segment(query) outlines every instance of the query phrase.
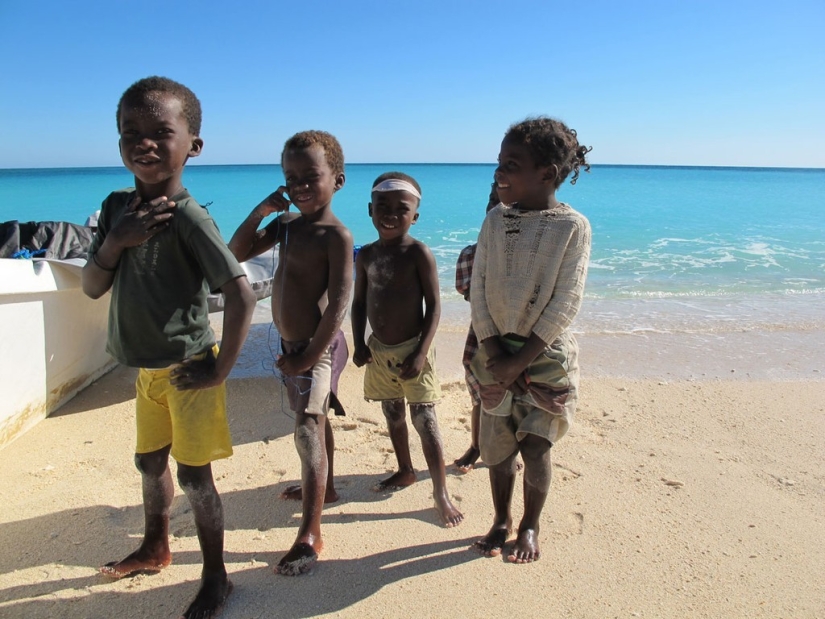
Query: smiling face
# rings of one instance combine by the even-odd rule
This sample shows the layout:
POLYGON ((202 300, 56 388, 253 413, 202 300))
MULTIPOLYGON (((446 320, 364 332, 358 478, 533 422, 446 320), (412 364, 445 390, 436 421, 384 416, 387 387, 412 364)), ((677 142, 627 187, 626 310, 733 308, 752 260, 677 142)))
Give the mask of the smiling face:
POLYGON ((409 192, 401 190, 387 191, 373 192, 372 201, 369 205, 369 213, 382 242, 400 241, 405 238, 414 222, 418 220, 418 213, 419 199, 409 192))
POLYGON ((124 165, 134 174, 136 185, 141 196, 145 200, 164 195, 168 197, 182 188, 181 179, 184 166, 189 157, 199 156, 204 142, 191 133, 179 99, 167 93, 150 92, 139 102, 123 105, 119 118, 120 141, 119 146, 124 165))
POLYGON ((496 188, 499 198, 503 203, 511 205, 517 203, 521 209, 538 210, 547 208, 549 198, 555 194, 555 166, 543 167, 537 167, 527 147, 523 142, 506 137, 502 142, 498 162, 498 166, 495 172, 496 188))
POLYGON ((316 144, 306 148, 289 149, 283 152, 282 161, 282 167, 290 200, 305 217, 326 209, 332 201, 334 193, 344 185, 344 174, 334 174, 328 163, 322 146, 316 144))

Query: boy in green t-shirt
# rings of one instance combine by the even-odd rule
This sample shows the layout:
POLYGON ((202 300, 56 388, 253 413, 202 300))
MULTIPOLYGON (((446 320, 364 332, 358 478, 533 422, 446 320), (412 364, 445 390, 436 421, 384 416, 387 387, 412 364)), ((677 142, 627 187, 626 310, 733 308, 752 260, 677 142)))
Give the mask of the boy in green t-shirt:
POLYGON ((168 461, 170 454, 177 462, 177 478, 191 504, 204 561, 200 589, 183 617, 214 617, 219 613, 232 589, 223 560, 224 526, 222 504, 213 482, 211 461, 232 455, 232 445, 227 421, 225 381, 238 356, 249 327, 255 298, 244 272, 227 247, 208 212, 189 196, 182 184, 182 173, 188 158, 199 156, 204 142, 199 138, 201 111, 197 97, 187 87, 166 78, 152 77, 135 82, 121 97, 117 112, 120 153, 125 166, 134 174, 136 188, 112 193, 103 203, 96 233, 82 277, 83 291, 94 299, 112 289, 107 350, 122 364, 140 368, 136 384, 136 465, 142 476, 145 522, 144 538, 139 548, 122 560, 102 566, 101 573, 113 578, 158 571, 171 563, 168 535, 170 508, 174 492, 168 461), (206 298, 210 290, 221 290, 226 300, 220 351, 208 319, 206 298))

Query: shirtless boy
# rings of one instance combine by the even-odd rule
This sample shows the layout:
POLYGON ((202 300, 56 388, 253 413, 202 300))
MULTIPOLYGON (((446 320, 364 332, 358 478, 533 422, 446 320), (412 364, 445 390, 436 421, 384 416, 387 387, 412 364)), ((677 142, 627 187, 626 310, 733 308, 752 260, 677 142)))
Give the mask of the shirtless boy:
POLYGON ((168 538, 170 506, 175 492, 168 463, 170 454, 177 462, 177 478, 191 505, 204 560, 200 590, 183 617, 202 619, 216 617, 232 589, 223 560, 224 525, 222 504, 213 482, 211 461, 232 455, 232 444, 227 421, 225 380, 236 360, 247 333, 256 299, 241 267, 226 246, 211 217, 184 189, 181 179, 186 161, 200 154, 204 142, 200 139, 201 109, 197 97, 187 87, 166 78, 152 77, 135 82, 121 97, 117 113, 120 151, 125 167, 134 174, 135 188, 114 192, 104 201, 88 260, 82 272, 82 288, 87 295, 96 299, 111 289, 108 350, 122 364, 139 368, 136 384, 136 465, 142 476, 145 530, 140 547, 121 561, 107 564, 100 571, 113 579, 159 570, 172 563, 168 538), (220 352, 209 324, 206 299, 210 290, 222 290, 226 300, 220 352))
POLYGON ((400 172, 389 172, 378 177, 373 185, 369 212, 379 236, 378 240, 363 247, 357 254, 355 289, 351 315, 354 346, 353 362, 359 367, 367 364, 364 385, 365 399, 380 401, 398 463, 398 471, 374 487, 378 491, 391 490, 412 485, 417 480, 410 456, 405 410, 405 398, 409 402, 412 423, 420 437, 424 454, 433 483, 436 510, 445 527, 457 526, 464 516, 451 502, 446 487, 446 474, 434 403, 441 395, 435 368, 435 354, 432 344, 440 316, 440 301, 436 263, 429 249, 409 234, 410 227, 417 221, 422 189, 413 178, 400 172), (364 340, 367 320, 372 330, 368 343, 364 340))
POLYGON ((293 576, 306 572, 314 565, 323 546, 320 527, 323 504, 339 499, 333 484, 333 462, 334 442, 332 429, 326 416, 330 407, 339 407, 333 391, 347 355, 346 344, 340 329, 346 311, 352 284, 353 244, 351 233, 332 212, 331 204, 334 193, 343 187, 345 182, 343 153, 337 140, 325 131, 306 131, 295 135, 286 142, 280 159, 286 183, 256 206, 232 237, 229 246, 239 260, 245 261, 279 244, 279 260, 273 283, 272 308, 273 320, 282 338, 282 352, 275 365, 284 376, 291 408, 295 414, 294 440, 302 468, 301 488, 287 488, 282 497, 302 500, 302 519, 295 542, 276 568, 276 573, 293 576), (276 219, 259 230, 261 222, 272 213, 281 213, 276 219), (290 203, 297 207, 298 213, 287 213, 290 203))

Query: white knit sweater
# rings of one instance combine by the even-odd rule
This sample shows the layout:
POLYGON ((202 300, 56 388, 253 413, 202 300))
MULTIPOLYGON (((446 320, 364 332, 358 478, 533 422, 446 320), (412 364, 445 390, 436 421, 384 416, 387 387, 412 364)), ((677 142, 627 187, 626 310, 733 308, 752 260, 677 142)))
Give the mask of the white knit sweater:
POLYGON ((480 341, 496 335, 512 333, 528 338, 532 332, 550 345, 570 324, 580 308, 586 278, 591 246, 591 229, 587 218, 563 203, 556 207, 540 211, 527 211, 501 204, 488 213, 480 231, 471 284, 471 307, 473 327, 480 341))

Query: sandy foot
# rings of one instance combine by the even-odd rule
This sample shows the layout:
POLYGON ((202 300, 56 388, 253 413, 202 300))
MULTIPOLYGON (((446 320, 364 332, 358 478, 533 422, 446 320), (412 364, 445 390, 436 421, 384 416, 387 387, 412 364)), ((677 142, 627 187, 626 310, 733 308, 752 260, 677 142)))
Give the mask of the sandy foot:
POLYGON ((318 559, 318 555, 314 548, 308 543, 296 543, 282 559, 276 567, 275 572, 282 575, 295 576, 306 573, 314 566, 318 559))

